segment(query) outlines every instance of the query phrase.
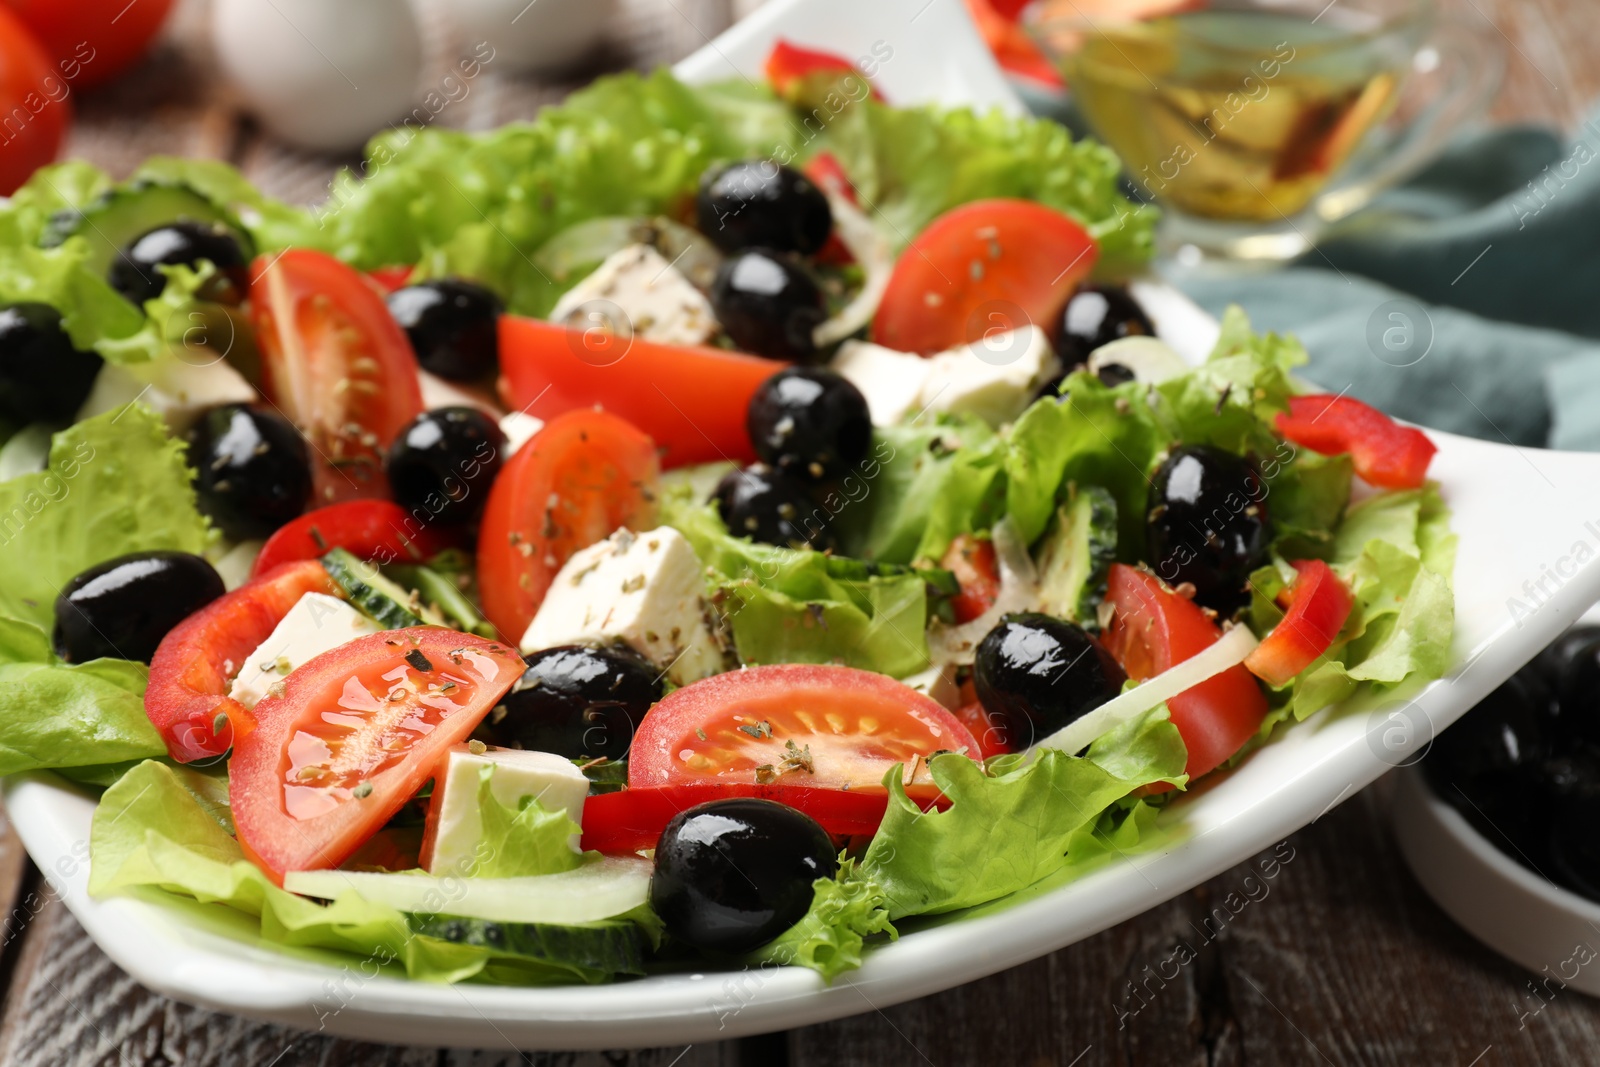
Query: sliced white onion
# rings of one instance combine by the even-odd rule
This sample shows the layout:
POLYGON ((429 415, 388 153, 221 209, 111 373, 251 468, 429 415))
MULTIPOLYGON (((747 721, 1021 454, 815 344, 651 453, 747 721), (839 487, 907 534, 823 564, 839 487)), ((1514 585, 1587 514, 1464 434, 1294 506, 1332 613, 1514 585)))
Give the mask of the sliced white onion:
POLYGON ((1038 604, 1040 595, 1037 570, 1025 546, 1018 537, 1009 516, 994 526, 992 536, 1000 571, 1000 589, 995 602, 984 614, 963 624, 951 625, 935 622, 928 636, 930 659, 934 665, 972 665, 977 645, 1005 614, 1033 610, 1038 604))
POLYGON ((1035 744, 1032 749, 1051 748, 1075 754, 1112 729, 1131 719, 1242 662, 1259 643, 1248 627, 1241 625, 1230 629, 1210 647, 1140 685, 1119 695, 1035 744))
POLYGON ((893 270, 894 256, 888 240, 860 208, 847 198, 832 191, 825 190, 832 212, 835 231, 846 248, 865 272, 864 285, 853 299, 836 314, 816 327, 813 335, 815 344, 820 348, 828 347, 855 334, 869 323, 875 314, 893 270))
POLYGON ((1147 336, 1130 336, 1111 341, 1090 353, 1087 361, 1088 371, 1097 374, 1107 365, 1121 365, 1131 372, 1137 382, 1148 385, 1157 384, 1188 372, 1191 368, 1175 350, 1162 340, 1147 336))

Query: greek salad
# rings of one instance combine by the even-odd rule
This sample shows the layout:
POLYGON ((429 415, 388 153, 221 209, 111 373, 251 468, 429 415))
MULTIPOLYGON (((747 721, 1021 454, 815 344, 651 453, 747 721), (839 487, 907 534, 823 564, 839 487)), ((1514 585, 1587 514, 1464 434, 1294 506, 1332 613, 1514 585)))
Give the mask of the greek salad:
POLYGON ((1126 280, 1150 254, 1151 210, 1122 199, 1111 154, 1046 121, 892 105, 847 62, 783 43, 768 62, 769 84, 688 87, 665 73, 608 77, 527 123, 479 134, 393 129, 311 210, 271 200, 222 163, 157 157, 124 182, 77 162, 42 169, 0 211, 0 772, 51 770, 99 796, 89 848, 92 894, 133 894, 260 945, 433 981, 582 982, 756 960, 808 966, 831 979, 922 918, 987 904, 1161 840, 1160 809, 1297 718, 1442 674, 1450 644, 1452 543, 1425 436, 1348 397, 1307 394, 1291 376, 1304 351, 1229 312, 1211 358, 1191 368, 1168 345, 1126 280))

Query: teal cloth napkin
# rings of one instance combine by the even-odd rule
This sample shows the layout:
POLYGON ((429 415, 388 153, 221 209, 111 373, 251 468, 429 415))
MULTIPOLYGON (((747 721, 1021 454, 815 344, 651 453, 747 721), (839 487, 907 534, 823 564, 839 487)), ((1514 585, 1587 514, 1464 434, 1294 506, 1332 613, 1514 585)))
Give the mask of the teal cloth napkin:
POLYGON ((1425 171, 1340 225, 1289 269, 1263 274, 1221 274, 1205 268, 1171 268, 1170 279, 1215 315, 1233 302, 1244 306, 1257 328, 1298 334, 1312 355, 1304 376, 1331 391, 1345 390, 1398 416, 1431 427, 1513 444, 1600 451, 1600 118, 1600 112, 1568 144, 1547 129, 1500 127, 1464 138, 1425 171))

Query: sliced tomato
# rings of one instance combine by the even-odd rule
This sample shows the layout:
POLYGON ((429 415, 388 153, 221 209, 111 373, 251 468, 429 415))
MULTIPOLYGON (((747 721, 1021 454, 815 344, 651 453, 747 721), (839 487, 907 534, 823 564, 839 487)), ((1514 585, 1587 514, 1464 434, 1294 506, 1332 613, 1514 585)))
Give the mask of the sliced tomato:
POLYGON ((830 52, 800 47, 779 37, 765 61, 765 72, 768 82, 779 97, 797 106, 816 107, 824 104, 830 92, 851 89, 850 98, 857 99, 859 91, 855 86, 844 86, 843 79, 854 77, 865 83, 872 99, 882 100, 881 96, 868 79, 845 57, 830 52))
POLYGON ((383 826, 431 776, 444 752, 464 740, 523 672, 524 662, 506 645, 439 627, 418 627, 366 635, 313 659, 285 677, 282 695, 266 697, 251 711, 240 711, 229 769, 229 798, 238 837, 245 854, 281 885, 284 872, 337 866, 383 826))
POLYGON ((344 597, 318 561, 304 561, 277 567, 207 605, 168 633, 153 655, 144 702, 147 716, 163 738, 173 759, 184 763, 222 755, 232 745, 234 721, 246 709, 228 696, 232 677, 305 593, 315 592, 344 597))
POLYGON ((317 559, 334 547, 344 548, 361 558, 381 562, 424 562, 456 543, 451 532, 418 520, 411 512, 388 500, 354 500, 315 509, 281 527, 265 543, 253 566, 252 576, 260 575, 291 561, 317 559))
POLYGON ((992 540, 962 534, 952 541, 941 562, 941 567, 953 573, 961 591, 950 600, 958 623, 964 623, 980 617, 992 607, 998 597, 1001 585, 999 567, 992 540))
POLYGON ((1274 686, 1285 685, 1330 648, 1348 618, 1353 606, 1352 596, 1341 580, 1323 560, 1294 561, 1298 578, 1284 593, 1287 603, 1284 617, 1245 660, 1245 666, 1258 677, 1274 686))
MULTIPOLYGON (((1221 631, 1197 604, 1164 585, 1154 574, 1122 564, 1113 564, 1109 572, 1107 597, 1114 611, 1103 642, 1133 681, 1144 681, 1203 651, 1221 637, 1221 631)), ((1167 701, 1172 720, 1189 750, 1185 773, 1195 779, 1223 763, 1257 732, 1267 712, 1267 701, 1253 675, 1240 663, 1167 701)))
POLYGON ((599 406, 620 416, 648 434, 663 451, 664 468, 725 460, 748 463, 756 457, 745 426, 747 405, 759 385, 787 364, 707 347, 674 346, 618 336, 597 328, 580 330, 538 320, 502 315, 499 322, 502 397, 508 407, 547 419, 565 412, 599 406))
POLYGON ((385 293, 393 292, 407 285, 415 267, 408 265, 394 265, 375 269, 366 272, 366 277, 375 284, 385 293))
POLYGON ((1277 415, 1276 428, 1290 441, 1325 455, 1349 453, 1356 473, 1371 485, 1386 488, 1418 488, 1424 484, 1429 464, 1437 448, 1421 429, 1400 425, 1384 413, 1353 397, 1325 394, 1291 397, 1288 412, 1277 415))
POLYGON ((870 835, 876 831, 886 810, 888 797, 886 791, 850 791, 794 785, 742 783, 713 781, 657 787, 631 788, 587 798, 584 806, 582 848, 611 853, 653 848, 670 818, 697 804, 729 797, 757 797, 773 800, 805 812, 836 837, 870 835))
MULTIPOLYGON (((824 151, 817 154, 803 167, 804 173, 820 188, 830 194, 841 197, 852 204, 859 204, 857 193, 836 156, 830 152, 824 151)), ((844 243, 835 226, 824 245, 817 253, 815 258, 820 263, 832 265, 846 265, 854 262, 854 257, 844 243)))
MULTIPOLYGON (((47 44, 43 46, 13 12, 0 3, 0 114, 4 120, 4 151, 0 153, 0 195, 10 195, 39 168, 55 159, 69 129, 72 112, 71 89, 64 65, 59 74, 47 44)), ((82 69, 75 61, 71 69, 82 69)))
POLYGON ((552 419, 503 466, 490 491, 479 533, 478 576, 485 615, 508 641, 517 641, 526 630, 559 568, 577 551, 601 540, 622 526, 641 531, 653 527, 659 465, 652 440, 618 416, 592 409, 572 411, 552 419))
POLYGON ((954 713, 955 717, 964 724, 978 741, 978 757, 986 759, 992 756, 1015 751, 1004 725, 991 718, 980 702, 974 701, 961 706, 954 713))
POLYGON ((1067 215, 1033 202, 1014 199, 993 199, 968 203, 937 218, 914 239, 896 263, 872 326, 875 341, 894 350, 930 354, 981 340, 995 330, 1010 330, 1033 324, 1048 328, 1072 291, 1088 276, 1098 256, 1098 246, 1084 228, 1067 215))
POLYGON ((34 32, 63 78, 76 91, 107 83, 134 66, 147 52, 160 31, 173 4, 173 0, 140 0, 134 4, 124 0, 0 0, 0 7, 7 7, 34 32))
POLYGON ((389 443, 423 408, 416 362, 407 338, 389 312, 382 296, 364 275, 331 256, 307 249, 292 249, 277 255, 259 257, 252 267, 249 303, 261 353, 264 392, 305 434, 313 450, 316 502, 323 503, 388 495, 382 457, 389 443))
POLYGON ((644 715, 629 753, 629 787, 653 787, 713 782, 798 785, 856 792, 883 793, 883 778, 896 763, 902 765, 907 794, 922 801, 941 795, 926 769, 926 760, 939 751, 959 751, 975 758, 980 747, 970 731, 945 708, 927 696, 876 672, 834 665, 782 664, 752 667, 715 676, 674 691, 644 715))

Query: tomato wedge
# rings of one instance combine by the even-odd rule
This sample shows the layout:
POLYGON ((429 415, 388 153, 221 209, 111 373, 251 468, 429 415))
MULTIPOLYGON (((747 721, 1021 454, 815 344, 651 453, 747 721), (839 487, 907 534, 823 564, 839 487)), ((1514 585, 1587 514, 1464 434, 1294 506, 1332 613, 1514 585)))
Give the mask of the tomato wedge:
POLYGON ((638 788, 718 782, 796 785, 856 792, 884 793, 883 779, 892 766, 901 763, 908 796, 930 801, 940 795, 924 765, 938 751, 961 751, 975 758, 979 743, 962 723, 933 699, 875 672, 834 665, 778 664, 720 674, 674 691, 645 714, 629 753, 629 786, 638 788))
POLYGON ((233 742, 233 724, 245 709, 228 696, 232 677, 303 595, 314 591, 343 598, 343 594, 318 561, 285 564, 259 576, 201 609, 167 634, 153 655, 144 702, 147 716, 166 742, 171 757, 183 763, 223 755, 233 742))
POLYGON ((248 303, 262 357, 263 391, 304 432, 314 452, 314 500, 323 503, 388 495, 383 470, 383 450, 423 408, 415 358, 405 334, 391 316, 381 294, 365 276, 331 256, 307 249, 293 249, 274 256, 260 256, 252 266, 248 303))
POLYGON ((1015 751, 1007 736, 1007 730, 991 718, 980 702, 973 701, 962 706, 954 712, 955 717, 967 727, 978 741, 978 756, 983 759, 1015 751))
POLYGON ((899 351, 931 354, 980 340, 992 329, 1013 329, 1035 324, 1048 328, 1072 291, 1088 276, 1099 254, 1094 239, 1071 217, 1036 203, 1014 199, 992 199, 965 204, 937 218, 917 236, 896 263, 872 327, 875 342, 899 351))
POLYGON ((742 783, 711 781, 691 784, 626 789, 587 798, 584 806, 582 848, 611 853, 653 848, 670 818, 702 802, 731 797, 757 797, 776 801, 809 814, 832 835, 839 837, 874 834, 887 810, 887 791, 850 791, 794 785, 742 783))
MULTIPOLYGON (((870 97, 881 101, 882 97, 868 79, 845 57, 830 52, 800 47, 779 37, 765 61, 765 72, 768 83, 779 97, 797 106, 812 107, 822 106, 830 92, 857 88, 842 81, 853 76, 866 84, 870 97)), ((850 92, 850 98, 858 99, 857 92, 850 92)))
POLYGON ((1356 473, 1371 485, 1394 489, 1419 488, 1425 483, 1428 466, 1437 448, 1422 430, 1398 424, 1386 414, 1352 397, 1326 394, 1291 397, 1288 412, 1277 415, 1276 429, 1292 442, 1326 455, 1349 453, 1356 473))
POLYGON ((480 530, 477 571, 485 616, 513 643, 520 639, 541 603, 556 573, 571 555, 625 526, 640 531, 654 527, 658 459, 651 439, 618 416, 592 409, 572 411, 551 420, 506 462, 490 491, 480 530))
POLYGON ((1258 677, 1274 686, 1284 685, 1326 652, 1337 637, 1353 607, 1352 596, 1341 580, 1323 560, 1294 561, 1298 577, 1279 600, 1288 599, 1284 617, 1245 660, 1245 666, 1258 677))
POLYGON ((412 265, 391 265, 367 271, 365 276, 384 293, 390 293, 406 286, 415 269, 412 265))
POLYGON ((313 510, 280 528, 266 541, 252 568, 254 578, 288 562, 319 558, 331 548, 343 547, 362 559, 384 562, 424 562, 455 543, 449 532, 421 522, 398 504, 385 500, 354 500, 313 510))
MULTIPOLYGON (((1131 679, 1142 682, 1194 656, 1221 638, 1220 628, 1194 602, 1169 589, 1154 574, 1122 564, 1113 564, 1109 572, 1107 598, 1115 609, 1103 642, 1131 679)), ((1189 750, 1185 773, 1194 779, 1219 766, 1256 733, 1267 712, 1266 698, 1251 673, 1240 663, 1167 701, 1171 716, 1189 750)))
POLYGON ((543 321, 504 315, 499 319, 499 341, 502 376, 499 389, 508 407, 549 419, 564 412, 600 406, 620 416, 648 434, 662 449, 665 468, 725 460, 749 462, 756 457, 745 426, 747 405, 759 385, 786 365, 779 362, 711 348, 658 344, 636 336, 629 339, 595 328, 579 330, 543 321))
POLYGON ((939 566, 954 574, 960 588, 959 593, 950 599, 957 623, 968 622, 981 616, 993 606, 1000 592, 1001 583, 998 562, 992 540, 977 538, 969 534, 961 534, 952 541, 939 566))
POLYGON ((444 752, 464 740, 524 671, 523 661, 505 645, 440 627, 417 627, 366 635, 311 660, 286 677, 282 695, 265 697, 252 711, 240 711, 230 772, 229 798, 241 848, 276 882, 288 871, 335 867, 382 827, 430 777, 444 752))

